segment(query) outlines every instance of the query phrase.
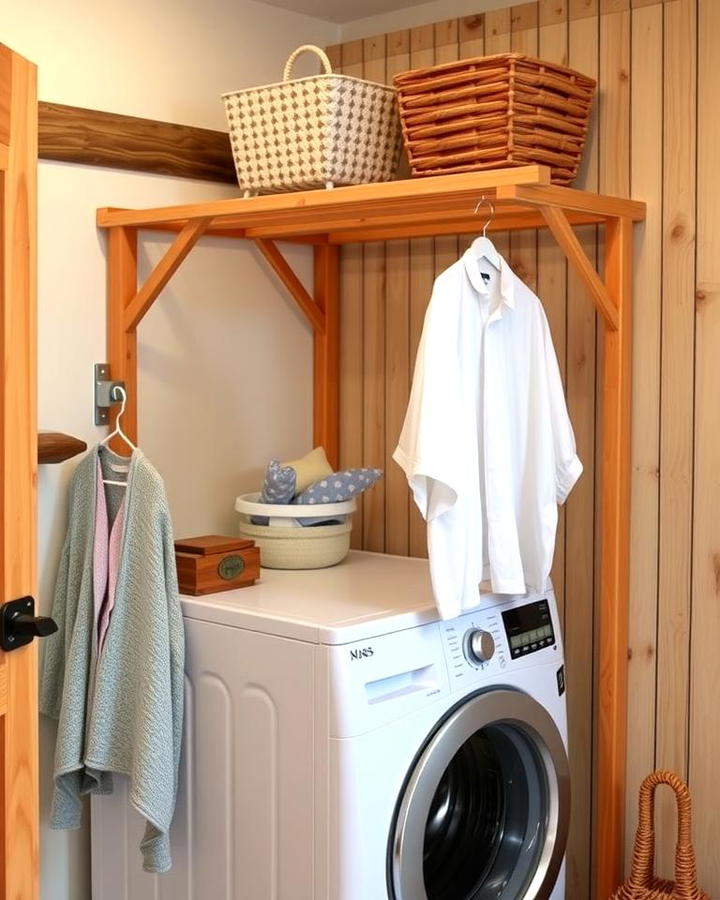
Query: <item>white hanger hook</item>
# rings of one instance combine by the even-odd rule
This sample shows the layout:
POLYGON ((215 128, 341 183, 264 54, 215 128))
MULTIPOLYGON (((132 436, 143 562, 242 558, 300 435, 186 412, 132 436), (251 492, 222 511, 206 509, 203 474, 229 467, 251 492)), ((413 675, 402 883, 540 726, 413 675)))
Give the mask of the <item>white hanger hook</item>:
POLYGON ((127 394, 124 388, 120 385, 116 385, 113 390, 113 394, 116 401, 119 394, 119 400, 120 398, 121 408, 118 414, 118 419, 124 414, 126 406, 127 400, 127 394))
POLYGON ((486 203, 490 209, 490 216, 486 221, 482 229, 482 236, 486 237, 487 229, 494 217, 495 213, 495 207, 492 201, 483 195, 475 207, 474 214, 477 215, 480 208, 486 203))

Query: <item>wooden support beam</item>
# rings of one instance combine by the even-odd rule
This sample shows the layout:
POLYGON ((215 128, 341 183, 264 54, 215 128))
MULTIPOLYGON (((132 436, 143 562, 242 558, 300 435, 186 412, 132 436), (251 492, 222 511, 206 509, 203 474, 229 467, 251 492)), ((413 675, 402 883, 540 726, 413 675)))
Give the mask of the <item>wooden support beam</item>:
POLYGON ((605 244, 605 275, 608 291, 619 313, 616 329, 605 327, 603 386, 602 504, 601 534, 602 560, 600 583, 599 732, 598 745, 598 846, 595 896, 606 899, 623 879, 626 743, 629 555, 632 346, 632 284, 633 244, 632 221, 627 217, 608 222, 605 244))
MULTIPOLYGON (((127 306, 137 293, 137 230, 133 227, 120 227, 109 229, 108 248, 108 308, 107 313, 108 325, 108 357, 111 379, 126 381, 127 400, 123 423, 123 430, 133 442, 137 442, 137 339, 135 330, 128 330, 125 323, 127 306)), ((127 446, 121 441, 114 439, 112 446, 117 452, 127 453, 127 446)), ((111 406, 109 428, 113 429, 119 406, 111 406)))
POLYGON ((136 294, 128 304, 124 313, 124 326, 127 331, 134 330, 202 235, 211 219, 207 216, 188 222, 183 228, 136 294))
MULTIPOLYGON (((480 224, 475 216, 469 219, 449 221, 440 221, 436 218, 432 221, 400 225, 366 225, 362 228, 338 232, 331 229, 327 235, 327 241, 332 244, 362 243, 428 237, 453 236, 477 233, 480 224)), ((507 213, 504 207, 498 206, 493 220, 488 227, 488 232, 501 232, 545 228, 546 222, 540 211, 530 209, 514 213, 507 213)), ((606 221, 594 214, 570 212, 566 216, 571 225, 597 224, 606 221)), ((248 237, 262 232, 264 229, 250 229, 248 237)))
POLYGON ((521 184, 498 185, 496 197, 500 201, 516 201, 524 205, 537 207, 548 206, 558 207, 566 211, 590 212, 611 217, 626 217, 634 221, 640 221, 645 218, 646 206, 644 202, 599 194, 587 191, 547 184, 539 185, 521 184))
POLYGON ((336 246, 321 245, 314 248, 314 287, 317 306, 323 315, 325 326, 323 330, 316 330, 314 337, 314 418, 313 437, 315 446, 322 445, 325 449, 330 463, 334 469, 339 468, 339 351, 340 329, 339 274, 339 251, 336 246))
POLYGON ((542 206, 541 211, 552 233, 578 275, 585 284, 592 299, 598 309, 602 314, 608 326, 617 331, 619 315, 615 300, 609 293, 594 266, 590 261, 577 238, 563 210, 552 207, 542 206))
POLYGON ((268 239, 259 239, 254 242, 294 299, 311 324, 316 333, 324 333, 326 326, 324 311, 315 301, 305 288, 274 242, 268 239))
POLYGON ((230 141, 227 133, 191 126, 187 126, 54 103, 40 102, 38 106, 39 144, 39 158, 93 166, 100 166, 233 184, 237 182, 230 141))
MULTIPOLYGON (((0 161, 0 315, 0 522, 0 604, 27 595, 37 596, 37 185, 36 66, 0 44, 0 140, 10 148, 0 161)), ((0 897, 4 900, 37 900, 39 893, 37 641, 12 653, 0 652, 0 702, 4 711, 0 718, 0 897)))

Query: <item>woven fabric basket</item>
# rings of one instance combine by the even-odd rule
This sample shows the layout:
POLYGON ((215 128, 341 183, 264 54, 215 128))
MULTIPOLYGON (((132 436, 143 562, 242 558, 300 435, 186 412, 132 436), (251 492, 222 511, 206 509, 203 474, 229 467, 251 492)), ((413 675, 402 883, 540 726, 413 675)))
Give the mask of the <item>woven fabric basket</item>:
POLYGON ((399 74, 393 79, 398 92, 403 133, 413 176, 425 176, 537 164, 550 166, 552 182, 564 185, 571 183, 577 174, 587 134, 589 118, 596 85, 594 80, 570 69, 517 53, 507 53, 480 58, 474 58, 399 74))
POLYGON ((320 48, 304 44, 292 53, 284 67, 283 82, 229 93, 223 95, 230 132, 231 145, 239 184, 245 194, 270 193, 387 181, 393 177, 399 161, 401 137, 395 90, 391 87, 348 76, 333 74, 330 60, 320 48), (292 66, 299 55, 306 52, 318 54, 325 74, 291 80, 292 66))
POLYGON ((692 815, 690 794, 686 785, 676 774, 666 771, 656 771, 647 777, 641 785, 639 797, 639 818, 634 847, 630 877, 612 896, 611 900, 709 900, 709 896, 698 888, 695 856, 691 838, 692 815), (657 786, 662 784, 669 785, 676 795, 678 811, 678 835, 675 854, 675 882, 657 878, 654 873, 654 797, 657 786))

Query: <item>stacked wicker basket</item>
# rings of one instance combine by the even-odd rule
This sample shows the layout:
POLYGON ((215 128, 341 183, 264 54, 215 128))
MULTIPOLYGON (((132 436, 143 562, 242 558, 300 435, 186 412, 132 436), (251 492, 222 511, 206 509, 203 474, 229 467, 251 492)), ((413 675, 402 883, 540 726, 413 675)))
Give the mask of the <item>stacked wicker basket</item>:
POLYGON ((596 84, 594 80, 575 71, 521 54, 511 53, 465 60, 399 74, 393 79, 398 92, 403 131, 413 176, 427 176, 533 164, 550 166, 553 183, 567 185, 573 181, 580 165, 596 84))

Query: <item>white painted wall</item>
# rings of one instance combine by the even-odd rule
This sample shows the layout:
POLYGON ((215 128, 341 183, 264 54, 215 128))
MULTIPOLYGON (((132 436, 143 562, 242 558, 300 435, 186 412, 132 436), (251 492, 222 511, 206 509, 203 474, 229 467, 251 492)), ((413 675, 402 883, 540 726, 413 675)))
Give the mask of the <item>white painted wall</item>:
MULTIPOLYGON (((308 329, 250 248, 234 242, 205 238, 158 301, 140 330, 140 431, 142 448, 165 477, 178 536, 234 529, 234 495, 254 487, 268 455, 294 456, 310 448, 311 341, 308 329)), ((286 56, 299 42, 332 43, 339 39, 337 26, 249 1, 202 0, 126 0, 121 4, 68 0, 0 0, 0 41, 39 64, 39 99, 225 130, 220 92, 278 79, 286 56)), ((92 364, 105 358, 105 246, 94 222, 96 207, 108 205, 142 207, 237 196, 233 187, 43 161, 39 168, 39 425, 43 429, 66 431, 94 444, 102 434, 92 423, 92 364)), ((41 724, 41 900, 89 900, 89 832, 51 832, 48 826, 54 727, 44 719, 41 724)), ((64 528, 67 482, 76 462, 41 469, 39 485, 39 560, 41 609, 48 612, 64 528)), ((157 233, 141 243, 141 270, 145 274, 169 242, 157 233)), ((309 275, 308 251, 294 251, 292 260, 309 275)))

